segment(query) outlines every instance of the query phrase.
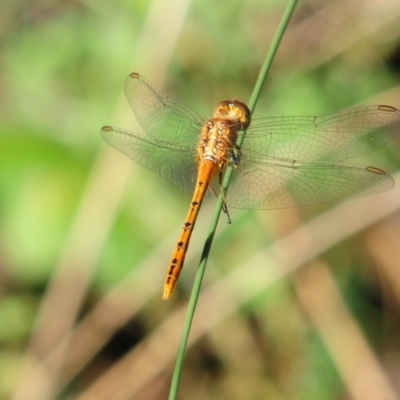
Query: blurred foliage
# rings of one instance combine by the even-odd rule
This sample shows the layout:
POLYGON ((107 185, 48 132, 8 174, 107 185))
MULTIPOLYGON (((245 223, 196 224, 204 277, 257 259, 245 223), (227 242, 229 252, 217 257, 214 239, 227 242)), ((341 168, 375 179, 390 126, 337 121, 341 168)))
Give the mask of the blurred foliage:
MULTIPOLYGON (((130 71, 134 49, 143 28, 151 2, 122 0, 45 1, 5 0, 0 3, 0 319, 0 399, 7 399, 15 389, 25 351, 29 343, 42 296, 68 240, 68 236, 86 187, 89 183, 99 149, 103 146, 98 128, 110 123, 123 127, 123 121, 111 120, 126 77, 130 71)), ((399 26, 400 6, 362 14, 364 2, 333 1, 330 12, 322 0, 301 1, 279 52, 255 115, 315 115, 337 111, 358 103, 385 102, 400 108, 400 98, 383 94, 400 85, 400 68, 396 61, 400 50, 399 26)), ((227 358, 229 346, 217 348, 212 337, 227 336, 222 326, 189 351, 183 383, 185 398, 211 398, 332 399, 343 398, 344 388, 334 364, 320 340, 300 311, 291 284, 284 280, 243 308, 233 320, 245 325, 259 342, 257 357, 262 357, 262 369, 246 383, 245 372, 227 358), (232 380, 243 379, 242 386, 247 396, 236 389, 232 380)), ((281 1, 205 1, 191 3, 168 73, 164 91, 172 97, 189 105, 207 117, 215 103, 224 98, 248 99, 262 62, 283 10, 281 1)), ((175 235, 185 212, 187 198, 148 172, 140 169, 130 185, 102 252, 84 310, 88 309, 170 234, 175 235)), ((353 241, 349 240, 326 256, 339 266, 337 273, 351 307, 376 347, 383 334, 376 327, 382 315, 381 306, 367 302, 375 293, 368 277, 351 278, 355 268, 358 274, 364 264, 353 241)), ((215 261, 221 274, 275 237, 273 224, 260 223, 252 214, 241 216, 233 213, 234 224, 221 234, 215 245, 215 261)), ((110 354, 116 349, 110 345, 94 359, 59 398, 73 398, 115 361, 110 354)), ((150 332, 165 318, 166 308, 159 308, 158 296, 135 320, 144 332, 150 332)), ((117 335, 110 343, 119 343, 117 358, 142 338, 132 337, 127 325, 124 339, 117 335)), ((382 156, 377 159, 394 172, 399 165, 397 153, 386 149, 386 161, 382 156)), ((327 207, 317 206, 300 211, 306 220, 327 207)), ((156 264, 152 269, 161 281, 165 266, 156 264)), ((166 373, 160 392, 164 399, 169 377, 166 373)), ((207 225, 208 215, 204 210, 199 225, 207 225)), ((278 220, 283 213, 262 216, 278 220)), ((150 81, 156 78, 141 71, 150 81)), ((182 281, 193 279, 193 272, 182 281)), ((151 54, 156 64, 159 55, 151 54)), ((140 62, 137 54, 132 65, 140 62)))

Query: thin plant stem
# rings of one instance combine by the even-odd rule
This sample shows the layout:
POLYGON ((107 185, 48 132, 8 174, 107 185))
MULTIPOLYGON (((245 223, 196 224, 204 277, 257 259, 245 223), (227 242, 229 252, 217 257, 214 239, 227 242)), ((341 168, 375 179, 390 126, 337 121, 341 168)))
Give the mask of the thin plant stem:
MULTIPOLYGON (((169 396, 168 400, 175 400, 177 395, 182 371, 184 358, 191 326, 193 319, 209 254, 224 201, 224 197, 222 192, 218 198, 215 210, 211 220, 209 231, 202 253, 199 266, 196 274, 186 316, 178 349, 171 385, 169 396)), ((297 3, 297 0, 290 0, 267 54, 257 80, 251 97, 248 106, 251 112, 253 112, 265 81, 282 38, 297 3)), ((230 165, 225 172, 222 185, 223 189, 223 193, 226 193, 231 177, 234 168, 230 165)), ((239 137, 237 141, 238 148, 241 146, 245 137, 245 131, 239 137)))

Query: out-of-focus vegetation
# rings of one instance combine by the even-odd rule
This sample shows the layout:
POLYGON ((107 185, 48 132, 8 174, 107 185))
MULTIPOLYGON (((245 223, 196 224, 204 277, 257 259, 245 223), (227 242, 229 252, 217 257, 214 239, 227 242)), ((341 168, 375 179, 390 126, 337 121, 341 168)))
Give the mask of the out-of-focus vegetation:
MULTIPOLYGON (((136 70, 156 85, 163 85, 166 94, 191 106, 207 118, 216 102, 232 97, 247 101, 285 5, 280 1, 193 1, 180 18, 185 2, 158 9, 157 1, 7 1, 0 5, 0 399, 159 399, 167 396, 172 363, 182 322, 171 323, 177 309, 185 306, 211 212, 212 201, 205 205, 196 228, 179 288, 168 303, 161 302, 161 287, 166 265, 188 205, 188 197, 101 143, 99 127, 108 124, 136 130, 127 102, 121 98, 125 76, 136 70), (170 37, 182 23, 176 42, 170 37)), ((335 221, 344 232, 327 247, 314 250, 320 259, 293 276, 281 271, 282 279, 249 297, 227 285, 220 289, 230 305, 229 312, 205 295, 199 302, 210 306, 198 316, 182 380, 181 397, 193 399, 298 399, 389 398, 399 387, 400 329, 399 318, 400 268, 398 211, 353 235, 351 214, 337 214, 335 221)), ((285 36, 255 114, 259 116, 288 115, 318 115, 360 104, 389 104, 400 109, 400 5, 393 1, 301 0, 285 36)), ((297 227, 330 210, 330 205, 293 210, 244 213, 232 211, 233 224, 229 226, 222 219, 204 286, 222 280, 242 264, 297 227)), ((400 164, 398 141, 363 161, 395 174, 400 164)), ((318 237, 311 232, 297 249, 319 247, 318 237)), ((322 222, 321 235, 336 237, 338 228, 322 222)), ((280 271, 280 266, 265 259, 265 272, 280 271)), ((386 204, 372 200, 364 216, 386 204)), ((253 267, 245 269, 251 283, 253 267)), ((257 274, 257 287, 264 280, 257 274)))

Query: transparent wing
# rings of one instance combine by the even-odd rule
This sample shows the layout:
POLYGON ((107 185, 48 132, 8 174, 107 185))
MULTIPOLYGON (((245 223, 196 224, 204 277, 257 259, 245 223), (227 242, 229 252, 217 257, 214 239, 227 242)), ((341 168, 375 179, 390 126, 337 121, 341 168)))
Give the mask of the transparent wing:
POLYGON ((324 202, 333 202, 362 196, 390 189, 394 183, 390 176, 377 168, 349 166, 332 163, 369 153, 383 146, 400 135, 400 111, 392 107, 381 105, 357 108, 350 111, 316 117, 276 117, 254 120, 242 146, 241 162, 234 175, 227 197, 229 206, 240 208, 265 209, 286 208, 324 202))
POLYGON ((101 134, 104 140, 110 145, 123 153, 141 165, 156 173, 169 182, 179 188, 189 193, 193 193, 197 173, 197 169, 195 163, 195 148, 189 146, 162 142, 161 143, 121 129, 106 126, 101 129, 101 134))
POLYGON ((347 166, 329 163, 308 163, 290 162, 286 160, 273 159, 269 162, 245 162, 235 171, 227 195, 227 202, 229 207, 247 209, 269 209, 288 208, 326 202, 332 202, 345 200, 363 196, 387 190, 393 187, 394 182, 390 175, 376 168, 368 167, 347 166))
POLYGON ((400 111, 390 106, 379 105, 375 106, 356 108, 352 110, 318 117, 276 117, 254 120, 247 134, 242 148, 243 154, 247 156, 252 160, 264 160, 266 156, 284 158, 298 161, 309 162, 314 160, 323 161, 337 162, 368 153, 378 149, 394 139, 400 137, 400 111))
POLYGON ((129 103, 138 121, 151 139, 155 139, 160 142, 181 144, 185 145, 191 145, 197 142, 203 122, 202 118, 192 109, 178 102, 172 100, 152 87, 142 76, 137 73, 131 73, 126 80, 125 85, 125 93, 129 103))
POLYGON ((129 103, 138 121, 147 135, 140 135, 127 131, 109 126, 102 128, 101 134, 106 142, 138 163, 156 173, 177 187, 187 192, 193 192, 197 172, 195 162, 196 148, 203 122, 202 118, 192 109, 180 103, 173 101, 157 90, 139 74, 131 73, 125 81, 125 93, 129 103))
MULTIPOLYGON (((374 151, 400 135, 400 111, 391 106, 377 106, 357 108, 349 111, 317 117, 276 117, 254 120, 241 149, 242 153, 227 196, 228 205, 239 208, 273 209, 300 206, 321 202, 338 201, 374 193, 389 189, 394 185, 390 176, 376 168, 338 165, 333 163, 374 151)), ((194 160, 199 134, 203 121, 196 112, 182 104, 173 101, 155 89, 137 73, 133 73, 126 79, 125 92, 131 107, 147 136, 141 136, 117 128, 105 127, 101 130, 105 141, 145 167, 160 175, 174 185, 189 193, 193 190, 197 172, 194 160)))

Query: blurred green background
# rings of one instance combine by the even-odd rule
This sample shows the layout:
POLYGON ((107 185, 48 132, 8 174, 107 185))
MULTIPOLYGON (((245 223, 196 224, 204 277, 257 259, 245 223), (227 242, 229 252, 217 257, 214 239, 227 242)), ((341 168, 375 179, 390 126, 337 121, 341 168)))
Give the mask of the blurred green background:
MULTIPOLYGON (((286 5, 283 1, 123 1, 7 1, 0 3, 0 294, 0 399, 165 399, 185 308, 214 203, 205 204, 197 224, 179 286, 169 302, 160 301, 165 269, 189 203, 187 196, 102 143, 99 130, 107 124, 140 131, 123 95, 124 79, 135 70, 173 98, 187 104, 207 118, 216 102, 234 97, 248 102, 259 70, 286 5)), ((203 286, 217 289, 203 294, 182 379, 181 398, 200 399, 390 399, 399 394, 400 328, 399 319, 400 269, 398 244, 400 212, 385 215, 379 223, 354 225, 351 217, 365 207, 350 201, 342 213, 331 214, 331 205, 309 207, 298 210, 248 212, 231 211, 232 226, 222 219, 203 286), (296 229, 298 241, 275 243, 283 258, 262 259, 264 250, 296 229), (258 266, 253 264, 230 287, 227 278, 256 254, 260 254, 258 266), (319 259, 291 276, 287 262, 295 268, 320 255, 319 259), (318 230, 308 223, 319 216, 318 230), (252 275, 253 267, 269 276, 252 275), (304 249, 315 256, 301 256, 304 249)), ((388 104, 400 109, 400 3, 392 1, 371 2, 364 0, 300 0, 262 93, 255 116, 314 115, 338 111, 354 105, 388 104)), ((364 159, 365 165, 375 165, 395 175, 400 165, 398 140, 383 150, 364 159)), ((365 217, 389 206, 378 196, 366 202, 365 217)))

